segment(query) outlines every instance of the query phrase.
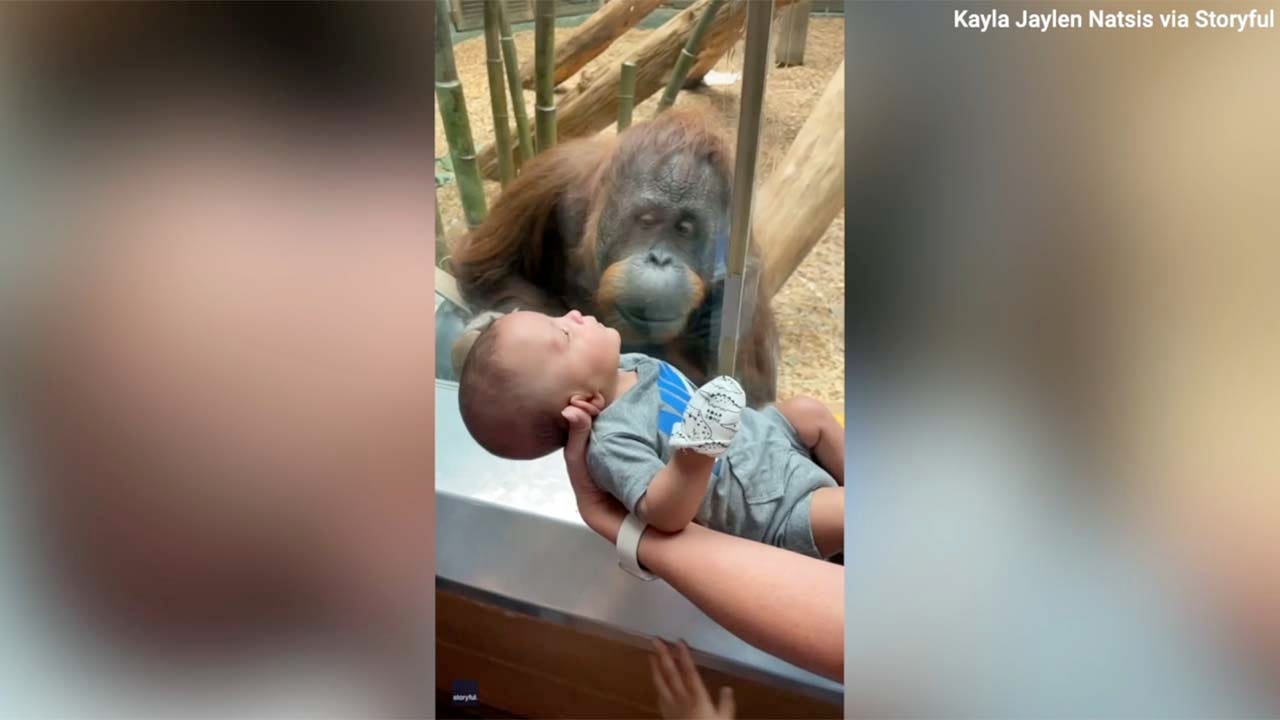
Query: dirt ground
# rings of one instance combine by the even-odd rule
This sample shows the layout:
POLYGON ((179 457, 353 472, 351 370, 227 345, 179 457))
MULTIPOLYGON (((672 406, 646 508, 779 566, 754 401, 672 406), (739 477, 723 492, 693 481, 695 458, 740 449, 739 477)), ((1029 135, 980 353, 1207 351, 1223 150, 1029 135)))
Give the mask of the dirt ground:
MULTIPOLYGON (((839 213, 821 240, 773 300, 781 342, 779 398, 810 395, 838 409, 844 405, 844 326, 845 266, 844 211, 839 213)), ((766 178, 784 155, 844 56, 844 20, 837 17, 810 17, 804 66, 784 68, 770 67, 767 79, 758 178, 766 178)), ((455 57, 477 148, 492 141, 493 133, 483 37, 474 37, 455 46, 455 57)), ((740 83, 681 92, 678 104, 712 109, 731 133, 737 128, 740 83)), ((651 30, 632 29, 563 86, 574 87, 583 73, 599 72, 599 68, 621 63, 651 30)), ((465 226, 456 185, 439 188, 438 198, 447 236, 459 235, 465 226)), ((743 56, 740 44, 717 63, 716 71, 740 73, 743 56)), ((515 32, 517 53, 522 60, 533 57, 533 32, 515 32)), ((651 116, 660 94, 656 93, 633 111, 637 122, 651 116)), ((436 155, 447 156, 447 144, 438 114, 435 131, 436 155)), ((491 202, 501 189, 496 181, 485 183, 491 202)), ((524 94, 531 119, 535 93, 526 90, 524 94)), ((572 31, 557 28, 558 37, 572 31)))

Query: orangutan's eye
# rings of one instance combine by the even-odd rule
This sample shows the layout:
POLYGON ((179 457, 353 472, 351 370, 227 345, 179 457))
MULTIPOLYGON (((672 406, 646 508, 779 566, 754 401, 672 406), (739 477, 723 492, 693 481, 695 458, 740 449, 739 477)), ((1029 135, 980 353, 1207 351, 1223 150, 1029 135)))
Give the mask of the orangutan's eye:
POLYGON ((694 225, 692 221, 687 219, 685 219, 678 222, 675 229, 678 234, 683 237, 687 237, 693 234, 694 229, 694 225))
POLYGON ((638 222, 643 228, 650 229, 657 225, 657 218, 651 213, 644 213, 639 215, 637 219, 638 222))

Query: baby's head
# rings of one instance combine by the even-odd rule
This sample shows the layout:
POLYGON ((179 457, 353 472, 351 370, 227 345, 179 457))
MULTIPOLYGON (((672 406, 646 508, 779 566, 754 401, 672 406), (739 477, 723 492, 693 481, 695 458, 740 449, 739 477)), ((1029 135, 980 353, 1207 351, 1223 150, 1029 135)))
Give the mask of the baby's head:
POLYGON ((462 419, 470 433, 484 449, 503 458, 530 459, 540 457, 565 446, 569 427, 561 412, 576 398, 590 402, 612 396, 616 386, 621 339, 618 332, 575 310, 559 317, 533 312, 515 312, 498 319, 477 338, 466 359, 460 377, 459 403, 462 419))

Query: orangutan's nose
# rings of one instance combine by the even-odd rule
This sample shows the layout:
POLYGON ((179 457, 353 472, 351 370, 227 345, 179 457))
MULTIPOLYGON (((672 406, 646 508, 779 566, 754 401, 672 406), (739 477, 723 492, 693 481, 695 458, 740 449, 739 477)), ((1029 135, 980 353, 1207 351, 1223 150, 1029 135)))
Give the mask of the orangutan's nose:
POLYGON ((645 259, 648 264, 660 267, 667 267, 673 264, 674 258, 673 254, 666 250, 661 248, 655 248, 648 251, 645 259))

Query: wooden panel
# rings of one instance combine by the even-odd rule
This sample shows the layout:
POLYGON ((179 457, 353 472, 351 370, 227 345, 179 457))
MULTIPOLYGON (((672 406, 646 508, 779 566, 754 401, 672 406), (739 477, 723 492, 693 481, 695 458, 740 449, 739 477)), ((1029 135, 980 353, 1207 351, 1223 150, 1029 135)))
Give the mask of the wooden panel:
MULTIPOLYGON (((479 702, 508 712, 535 718, 617 717, 638 718, 659 717, 648 664, 649 648, 647 638, 581 630, 481 603, 449 592, 437 592, 437 687, 446 692, 455 680, 473 680, 479 684, 479 702)), ((843 709, 800 694, 772 687, 759 681, 700 666, 700 671, 713 697, 721 685, 733 686, 740 718, 840 718, 843 709)))
MULTIPOLYGON (((447 690, 453 679, 473 680, 478 684, 480 698, 485 704, 522 717, 535 718, 660 718, 655 706, 636 705, 626 699, 601 694, 593 689, 584 668, 577 679, 558 677, 506 662, 438 640, 436 647, 436 663, 438 671, 450 674, 441 690, 447 690)), ((453 715, 451 707, 439 709, 438 717, 447 718, 453 715)))
POLYGON ((557 12, 557 16, 568 16, 592 13, 600 7, 598 0, 557 0, 556 8, 557 12))
POLYGON ((466 31, 480 28, 483 24, 483 0, 451 0, 455 15, 456 26, 459 31, 466 31))
MULTIPOLYGON (((458 19, 458 29, 462 31, 483 29, 483 7, 485 0, 452 0, 458 19)), ((531 21, 533 17, 532 7, 529 0, 505 0, 505 5, 509 22, 513 24, 531 21)))
MULTIPOLYGON (((486 0, 452 0, 456 11, 455 17, 459 31, 483 29, 483 4, 486 0)), ((562 17, 591 14, 601 6, 599 0, 556 0, 556 17, 562 17)), ((509 21, 513 24, 533 21, 533 4, 539 0, 505 0, 509 21)))
POLYGON ((454 706, 451 701, 452 694, 447 691, 437 689, 435 707, 436 712, 434 718, 454 718, 464 720, 504 720, 511 719, 522 720, 520 716, 483 704, 463 706, 454 706))

